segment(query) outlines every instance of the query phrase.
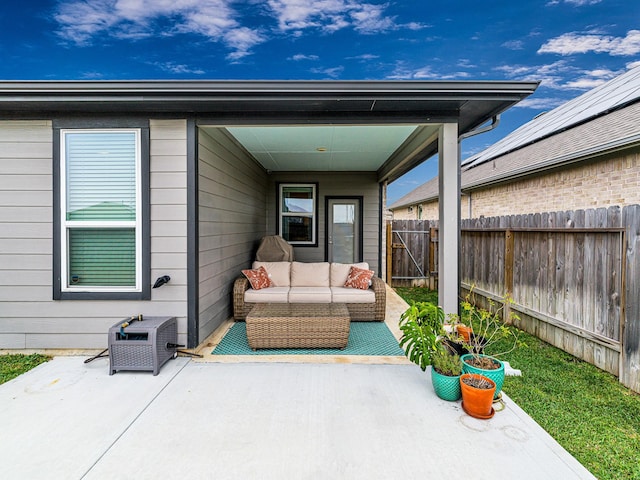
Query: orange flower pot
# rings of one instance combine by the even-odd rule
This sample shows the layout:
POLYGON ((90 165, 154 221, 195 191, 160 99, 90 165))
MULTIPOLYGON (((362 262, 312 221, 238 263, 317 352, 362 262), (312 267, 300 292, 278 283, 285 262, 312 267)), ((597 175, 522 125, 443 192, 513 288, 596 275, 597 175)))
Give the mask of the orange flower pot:
POLYGON ((492 418, 495 412, 492 406, 494 394, 496 386, 494 381, 482 375, 470 373, 465 373, 460 378, 460 384, 462 396, 462 407, 467 414, 475 418, 486 419, 492 418), (492 387, 487 389, 479 388, 469 385, 464 382, 466 378, 486 380, 492 387))
POLYGON ((472 332, 472 331, 471 327, 464 325, 457 325, 457 331, 458 335, 462 337, 467 344, 469 345, 472 332))

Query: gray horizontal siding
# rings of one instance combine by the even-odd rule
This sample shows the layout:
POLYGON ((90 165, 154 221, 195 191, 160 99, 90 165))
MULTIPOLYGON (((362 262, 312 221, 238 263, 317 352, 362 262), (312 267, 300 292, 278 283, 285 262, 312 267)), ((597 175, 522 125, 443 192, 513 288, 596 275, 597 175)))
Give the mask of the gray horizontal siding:
POLYGON ((231 294, 233 282, 243 268, 250 266, 257 243, 266 231, 265 207, 267 175, 259 165, 222 129, 204 128, 199 130, 198 166, 199 200, 199 333, 201 341, 232 314, 231 294))
POLYGON ((172 281, 161 288, 152 290, 152 301, 52 301, 52 233, 53 229, 52 126, 50 121, 0 122, 0 279, 0 348, 104 348, 107 344, 107 333, 110 326, 123 319, 140 313, 147 316, 174 316, 178 318, 179 343, 186 343, 187 330, 186 219, 186 120, 150 121, 151 144, 151 280, 168 273, 172 281))

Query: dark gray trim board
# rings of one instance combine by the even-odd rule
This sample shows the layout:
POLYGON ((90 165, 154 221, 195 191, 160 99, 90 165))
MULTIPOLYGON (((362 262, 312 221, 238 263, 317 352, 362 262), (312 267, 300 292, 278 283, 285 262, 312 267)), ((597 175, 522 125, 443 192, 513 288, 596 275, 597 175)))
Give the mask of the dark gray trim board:
POLYGON ((187 216, 187 297, 188 303, 187 308, 188 348, 195 348, 199 343, 199 238, 199 195, 198 172, 198 130, 194 118, 188 118, 187 123, 187 216))

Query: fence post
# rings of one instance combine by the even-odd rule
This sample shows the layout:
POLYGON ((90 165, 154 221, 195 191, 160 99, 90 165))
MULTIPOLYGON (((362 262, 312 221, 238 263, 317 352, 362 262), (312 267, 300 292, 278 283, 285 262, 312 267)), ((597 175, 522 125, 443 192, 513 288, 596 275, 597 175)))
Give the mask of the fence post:
POLYGON ((435 227, 430 227, 429 232, 429 240, 428 244, 429 254, 429 267, 428 265, 429 273, 429 286, 430 290, 438 290, 438 273, 436 267, 436 259, 437 257, 436 246, 438 239, 438 229, 435 227))
POLYGON ((388 285, 392 286, 393 257, 392 254, 393 250, 392 243, 392 222, 388 221, 386 225, 386 276, 385 280, 388 285))
POLYGON ((505 253, 504 257, 505 267, 505 271, 504 297, 505 297, 503 314, 506 321, 510 320, 511 310, 510 302, 513 290, 513 280, 514 258, 514 237, 513 233, 509 228, 505 232, 505 253))

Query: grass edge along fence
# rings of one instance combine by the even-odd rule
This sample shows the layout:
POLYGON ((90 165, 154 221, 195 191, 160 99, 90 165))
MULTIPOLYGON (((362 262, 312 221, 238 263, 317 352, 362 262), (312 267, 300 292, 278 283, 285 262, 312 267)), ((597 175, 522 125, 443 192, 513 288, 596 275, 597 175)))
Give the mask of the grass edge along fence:
MULTIPOLYGON (((467 219, 462 221, 460 246, 461 296, 473 285, 475 295, 498 301, 509 294, 513 300, 512 306, 520 318, 519 327, 549 343, 618 377, 621 383, 640 393, 640 204, 631 206, 467 219)), ((394 280, 399 270, 402 277, 411 277, 410 284, 419 280, 422 271, 429 286, 437 285, 437 238, 437 222, 430 220, 411 221, 393 220, 392 224, 392 240, 389 244, 392 269, 391 286, 407 285, 407 280, 394 280)))

